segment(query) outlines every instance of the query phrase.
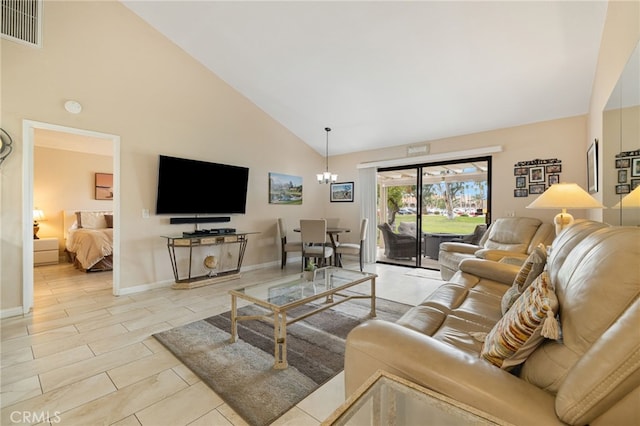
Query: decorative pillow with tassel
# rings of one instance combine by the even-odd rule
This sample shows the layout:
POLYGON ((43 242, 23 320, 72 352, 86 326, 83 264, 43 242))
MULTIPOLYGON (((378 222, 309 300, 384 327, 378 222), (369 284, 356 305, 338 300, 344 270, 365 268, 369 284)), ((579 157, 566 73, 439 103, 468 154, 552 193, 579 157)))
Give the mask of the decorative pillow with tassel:
POLYGON ((524 291, 542 272, 546 264, 547 256, 546 249, 543 244, 539 244, 524 262, 512 285, 502 297, 501 306, 501 310, 503 315, 508 311, 515 301, 524 291))
POLYGON ((481 356, 500 368, 507 370, 524 362, 531 353, 547 338, 557 340, 560 334, 558 322, 555 317, 558 310, 558 301, 546 270, 525 290, 506 313, 486 336, 481 352, 481 356))

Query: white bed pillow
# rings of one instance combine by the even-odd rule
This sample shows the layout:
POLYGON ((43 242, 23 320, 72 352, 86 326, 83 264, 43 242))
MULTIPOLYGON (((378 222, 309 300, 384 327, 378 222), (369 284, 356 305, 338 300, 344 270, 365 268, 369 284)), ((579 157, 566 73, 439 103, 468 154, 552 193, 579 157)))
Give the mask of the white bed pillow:
POLYGON ((106 214, 112 214, 112 211, 79 211, 75 213, 77 217, 78 228, 91 229, 102 229, 107 228, 107 223, 104 216, 106 214))

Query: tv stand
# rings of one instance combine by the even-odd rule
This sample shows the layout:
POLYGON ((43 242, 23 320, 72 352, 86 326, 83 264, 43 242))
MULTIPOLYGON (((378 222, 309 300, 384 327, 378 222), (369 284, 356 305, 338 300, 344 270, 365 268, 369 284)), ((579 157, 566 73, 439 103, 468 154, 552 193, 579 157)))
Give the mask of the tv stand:
MULTIPOLYGON (((258 232, 238 232, 229 228, 224 228, 227 232, 210 233, 211 230, 198 230, 192 233, 185 233, 181 236, 163 236, 166 240, 175 281, 173 289, 189 289, 239 278, 241 277, 240 271, 249 235, 258 232), (235 246, 237 250, 237 262, 229 263, 225 256, 219 256, 217 267, 203 274, 194 270, 194 266, 204 268, 203 263, 206 256, 198 247, 220 246, 220 254, 226 246, 235 246), (187 256, 176 257, 176 248, 182 250, 187 256), (202 257, 201 261, 196 261, 198 254, 202 257), (184 272, 186 265, 186 275, 184 272), (182 274, 179 269, 183 269, 182 274)), ((230 255, 230 251, 224 252, 230 255)))

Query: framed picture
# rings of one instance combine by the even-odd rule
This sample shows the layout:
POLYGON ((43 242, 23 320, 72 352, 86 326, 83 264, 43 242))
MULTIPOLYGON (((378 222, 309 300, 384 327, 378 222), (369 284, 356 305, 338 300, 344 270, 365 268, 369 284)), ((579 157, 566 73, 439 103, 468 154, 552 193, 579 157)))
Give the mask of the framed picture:
POLYGON ((638 158, 633 158, 631 161, 631 176, 634 177, 640 177, 640 157, 638 158))
POLYGON ((615 167, 618 168, 629 168, 630 166, 630 159, 628 158, 624 159, 616 159, 615 162, 615 167))
POLYGON ((526 177, 524 176, 517 176, 516 179, 516 188, 526 188, 526 177))
POLYGON ((550 174, 552 175, 548 175, 548 185, 551 186, 551 185, 559 183, 559 175, 557 174, 550 174))
POLYGON ((554 173, 561 173, 562 169, 562 165, 560 164, 551 164, 553 165, 549 165, 545 166, 545 171, 547 174, 554 173))
POLYGON ((303 200, 303 190, 302 177, 278 173, 269 172, 269 204, 301 205, 303 200))
POLYGON ((526 176, 528 173, 528 168, 526 167, 518 167, 514 168, 514 175, 517 176, 526 176))
MULTIPOLYGON (((529 181, 530 183, 541 182, 545 182, 545 172, 544 167, 540 166, 535 166, 537 167, 531 167, 529 170, 529 181)), ((531 194, 531 189, 530 192, 531 194)))
POLYGON ((598 192, 598 184, 597 155, 597 138, 589 149, 587 153, 587 184, 588 192, 592 194, 598 192))
POLYGON ((532 184, 534 185, 529 185, 529 194, 542 194, 545 190, 545 184, 532 184))
POLYGON ((528 190, 526 189, 515 189, 514 192, 514 197, 528 197, 528 190))
POLYGON ((628 194, 630 191, 630 185, 628 184, 618 184, 620 185, 616 185, 615 192, 617 194, 628 194))
POLYGON ((354 202, 354 182, 343 182, 341 183, 332 183, 330 186, 330 202, 354 202))
POLYGON ((109 173, 95 173, 95 200, 113 200, 114 193, 113 192, 113 174, 109 173))
POLYGON ((631 188, 629 189, 634 190, 636 187, 640 186, 640 179, 631 179, 631 188))
POLYGON ((618 183, 625 183, 627 182, 628 170, 626 169, 620 169, 622 170, 618 170, 618 183))

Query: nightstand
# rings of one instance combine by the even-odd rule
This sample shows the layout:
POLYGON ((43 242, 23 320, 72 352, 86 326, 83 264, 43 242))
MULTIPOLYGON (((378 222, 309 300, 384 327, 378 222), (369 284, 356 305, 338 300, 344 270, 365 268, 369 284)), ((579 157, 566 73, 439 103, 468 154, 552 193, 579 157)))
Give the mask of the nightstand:
POLYGON ((43 265, 53 264, 57 264, 59 260, 58 238, 51 237, 53 238, 42 238, 34 240, 34 266, 43 265))

